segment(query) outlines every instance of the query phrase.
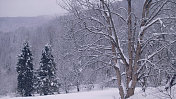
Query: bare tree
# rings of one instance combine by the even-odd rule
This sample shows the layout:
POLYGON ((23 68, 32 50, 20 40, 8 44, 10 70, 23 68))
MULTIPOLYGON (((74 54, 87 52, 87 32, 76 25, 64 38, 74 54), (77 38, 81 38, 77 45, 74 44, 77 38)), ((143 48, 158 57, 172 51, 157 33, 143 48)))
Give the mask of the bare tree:
POLYGON ((169 26, 165 25, 167 22, 171 22, 176 19, 170 11, 173 9, 169 8, 172 4, 176 4, 174 0, 143 0, 145 1, 138 0, 134 1, 130 0, 122 0, 124 1, 113 0, 63 0, 64 5, 63 7, 72 13, 70 14, 75 16, 75 25, 81 27, 73 33, 83 32, 86 36, 90 35, 95 36, 99 35, 101 38, 95 40, 91 39, 91 41, 88 40, 89 44, 82 46, 80 44, 80 51, 91 50, 97 53, 98 56, 93 58, 92 59, 98 58, 98 61, 109 66, 113 67, 116 73, 117 81, 118 83, 119 93, 122 99, 128 98, 133 95, 136 87, 137 82, 142 81, 143 85, 145 84, 146 77, 153 76, 151 73, 152 67, 156 70, 160 70, 157 65, 158 59, 154 61, 154 57, 162 52, 167 49, 176 42, 175 38, 171 39, 165 43, 161 42, 161 44, 151 52, 147 51, 148 46, 151 42, 156 40, 160 43, 159 38, 162 35, 175 35, 175 33, 169 32, 169 26), (110 58, 110 63, 103 61, 99 56, 105 56, 110 58), (99 44, 103 41, 107 41, 105 45, 99 44), (111 52, 108 50, 111 49, 111 52), (122 4, 122 6, 119 5, 122 4))

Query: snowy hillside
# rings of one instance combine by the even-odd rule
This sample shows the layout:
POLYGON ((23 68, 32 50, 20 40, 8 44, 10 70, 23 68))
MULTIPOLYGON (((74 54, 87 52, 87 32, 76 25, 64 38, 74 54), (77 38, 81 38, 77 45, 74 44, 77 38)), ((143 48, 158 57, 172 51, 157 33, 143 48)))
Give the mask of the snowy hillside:
POLYGON ((0 31, 5 32, 11 32, 17 30, 18 28, 25 27, 25 28, 38 27, 43 24, 46 24, 51 18, 48 16, 40 16, 36 17, 0 17, 0 31))
MULTIPOLYGON (((109 88, 111 89, 98 90, 94 91, 82 92, 76 93, 62 94, 56 95, 44 96, 28 97, 1 97, 0 99, 120 99, 120 97, 118 93, 118 89, 116 88, 109 88)), ((128 99, 176 99, 176 91, 173 87, 172 94, 173 95, 169 96, 169 93, 164 91, 161 91, 161 88, 154 88, 148 87, 150 88, 147 88, 146 92, 143 92, 141 88, 137 88, 135 92, 135 95, 134 95, 128 99)))
POLYGON ((114 88, 113 89, 109 89, 97 91, 84 92, 76 93, 62 94, 56 95, 44 96, 30 97, 24 98, 18 97, 12 98, 8 97, 4 97, 0 98, 1 99, 96 99, 94 98, 99 99, 114 99, 114 98, 118 99, 119 97, 117 93, 118 93, 118 89, 114 88))

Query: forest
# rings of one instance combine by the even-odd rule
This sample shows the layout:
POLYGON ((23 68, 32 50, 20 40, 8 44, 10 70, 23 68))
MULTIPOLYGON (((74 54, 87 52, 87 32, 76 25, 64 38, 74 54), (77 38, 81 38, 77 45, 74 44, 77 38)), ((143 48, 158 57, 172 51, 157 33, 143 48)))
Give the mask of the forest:
MULTIPOLYGON (((60 16, 17 17, 0 17, 0 88, 0 96, 6 96, 10 95, 19 97, 20 96, 51 95, 87 91, 97 89, 102 90, 108 88, 116 88, 120 91, 117 94, 123 99, 129 98, 135 94, 135 89, 140 88, 144 92, 151 88, 157 89, 170 99, 175 99, 176 73, 176 0, 93 0, 62 0, 57 4, 69 12, 67 14, 60 16)), ((158 98, 161 99, 167 99, 165 98, 158 98)))

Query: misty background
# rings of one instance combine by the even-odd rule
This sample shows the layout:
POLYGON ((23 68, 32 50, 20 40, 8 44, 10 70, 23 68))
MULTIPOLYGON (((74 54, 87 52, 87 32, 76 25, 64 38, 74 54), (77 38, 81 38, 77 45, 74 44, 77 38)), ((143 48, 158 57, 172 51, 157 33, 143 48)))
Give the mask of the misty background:
POLYGON ((67 12, 67 11, 63 9, 59 6, 58 7, 58 3, 61 4, 62 4, 61 0, 0 0, 0 17, 27 17, 48 15, 52 16, 55 15, 55 16, 62 15, 67 12))
MULTIPOLYGON (((114 69, 112 68, 106 68, 101 71, 95 71, 95 69, 99 68, 98 65, 101 66, 103 65, 99 63, 92 63, 84 68, 84 69, 80 66, 85 65, 86 61, 89 61, 91 56, 80 58, 80 55, 84 54, 79 52, 76 44, 73 38, 70 34, 73 30, 73 23, 75 19, 74 17, 69 15, 66 10, 62 9, 57 3, 56 0, 0 0, 0 60, 0 79, 4 79, 0 81, 0 95, 7 95, 11 93, 15 93, 17 86, 17 77, 16 66, 18 60, 17 57, 21 52, 21 50, 25 41, 28 41, 34 58, 34 70, 38 69, 40 65, 39 63, 41 58, 42 51, 44 47, 48 43, 52 45, 52 52, 56 62, 57 74, 57 78, 59 79, 59 83, 63 85, 60 87, 61 92, 67 92, 74 87, 79 80, 79 84, 86 85, 85 90, 89 90, 93 88, 93 84, 104 84, 102 81, 107 81, 111 78, 114 79, 114 74, 110 72, 114 69), (108 76, 108 78, 105 80, 105 76, 108 76)), ((94 37, 90 37, 86 39, 82 33, 75 35, 78 40, 77 44, 84 45, 86 40, 91 42, 91 39, 95 39, 100 36, 94 37)), ((114 80, 107 83, 113 83, 109 85, 114 87, 115 83, 114 80)), ((61 2, 58 0, 59 4, 61 2)), ((76 27, 77 29, 80 27, 76 27)))

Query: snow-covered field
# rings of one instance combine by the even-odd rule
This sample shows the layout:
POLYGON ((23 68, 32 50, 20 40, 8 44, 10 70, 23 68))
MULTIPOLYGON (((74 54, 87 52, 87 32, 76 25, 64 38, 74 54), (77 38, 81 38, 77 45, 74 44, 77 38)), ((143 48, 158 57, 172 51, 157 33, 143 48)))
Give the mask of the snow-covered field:
MULTIPOLYGON (((84 92, 75 93, 63 94, 54 95, 44 96, 27 97, 1 97, 0 99, 120 99, 120 97, 118 93, 118 89, 116 88, 110 88, 108 89, 100 90, 84 92)), ((136 88, 135 95, 129 98, 130 99, 171 99, 168 93, 164 91, 162 93, 159 88, 153 88, 149 87, 149 89, 148 87, 145 93, 140 89, 142 88, 136 88)), ((176 90, 173 90, 172 93, 172 99, 176 99, 176 90)), ((175 89, 174 87, 173 89, 175 89)))
POLYGON ((167 91, 163 88, 165 87, 152 88, 154 87, 148 87, 146 91, 144 92, 140 89, 142 88, 138 88, 135 90, 135 94, 128 99, 176 99, 176 86, 172 88, 171 94, 170 95, 170 91, 167 91))
POLYGON ((4 97, 0 98, 1 99, 119 99, 118 93, 118 89, 116 88, 110 88, 112 89, 107 89, 103 90, 95 91, 81 92, 77 93, 61 94, 55 95, 43 96, 29 97, 25 98, 21 97, 16 97, 12 98, 8 97, 4 97))

